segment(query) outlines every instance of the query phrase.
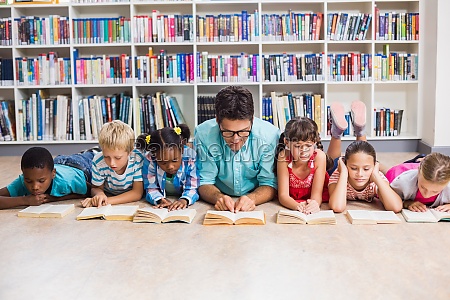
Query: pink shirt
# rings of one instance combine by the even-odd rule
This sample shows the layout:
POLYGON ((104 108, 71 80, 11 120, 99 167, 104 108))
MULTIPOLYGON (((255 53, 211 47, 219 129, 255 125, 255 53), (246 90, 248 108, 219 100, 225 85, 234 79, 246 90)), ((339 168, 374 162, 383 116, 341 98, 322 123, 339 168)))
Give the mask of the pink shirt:
MULTIPOLYGON (((366 188, 361 191, 358 191, 352 186, 347 182, 347 200, 363 200, 368 202, 372 201, 374 197, 377 197, 377 186, 374 182, 370 182, 366 187, 366 188)), ((330 177, 329 181, 329 185, 333 183, 337 183, 339 178, 340 173, 337 168, 330 177)), ((382 172, 379 172, 382 179, 388 182, 388 181, 382 172)))
MULTIPOLYGON (((420 164, 418 163, 404 163, 395 166, 389 169, 386 173, 386 177, 390 183, 394 181, 394 179, 404 172, 410 170, 418 170, 420 164)), ((414 200, 420 202, 424 204, 429 204, 434 203, 439 194, 428 198, 424 198, 421 194, 419 189, 418 188, 416 196, 414 200)))

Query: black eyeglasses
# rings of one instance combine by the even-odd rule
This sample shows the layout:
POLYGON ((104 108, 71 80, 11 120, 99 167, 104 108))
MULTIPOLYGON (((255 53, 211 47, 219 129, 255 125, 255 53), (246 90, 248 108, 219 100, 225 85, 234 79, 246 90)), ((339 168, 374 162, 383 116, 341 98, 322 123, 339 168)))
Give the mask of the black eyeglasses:
POLYGON ((226 138, 230 138, 235 136, 233 135, 237 135, 240 137, 247 137, 250 135, 252 127, 252 125, 251 125, 249 130, 242 130, 236 131, 224 130, 220 129, 221 135, 226 138))

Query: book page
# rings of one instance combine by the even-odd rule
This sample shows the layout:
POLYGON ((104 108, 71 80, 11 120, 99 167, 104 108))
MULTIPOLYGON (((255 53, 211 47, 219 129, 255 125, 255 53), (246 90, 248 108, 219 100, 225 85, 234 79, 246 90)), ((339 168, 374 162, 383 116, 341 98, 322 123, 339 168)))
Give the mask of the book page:
POLYGON ((239 219, 247 219, 245 218, 251 219, 255 219, 264 220, 264 212, 262 211, 250 211, 248 212, 239 212, 234 214, 235 216, 235 221, 239 219))
POLYGON ((43 212, 48 209, 51 205, 49 204, 42 204, 44 205, 36 206, 30 206, 18 212, 18 214, 39 214, 43 212))
POLYGON ((321 210, 321 211, 307 215, 306 214, 306 219, 308 222, 313 220, 320 219, 334 219, 335 217, 335 215, 333 211, 331 210, 321 210))
POLYGON ((74 204, 68 204, 66 205, 51 205, 43 212, 46 214, 59 214, 64 215, 66 212, 74 209, 74 204))
POLYGON ((237 218, 236 219, 236 214, 229 211, 219 211, 209 210, 208 209, 207 214, 211 214, 221 216, 226 218, 230 220, 234 223, 235 222, 237 218))
POLYGON ((113 206, 109 206, 109 209, 106 211, 105 216, 133 216, 136 212, 139 207, 138 205, 115 205, 113 206))
POLYGON ((377 222, 378 223, 400 223, 401 221, 401 219, 392 211, 370 211, 370 213, 377 222))
POLYGON ((373 220, 373 218, 370 213, 369 211, 363 210, 347 210, 347 212, 353 220, 373 220))
POLYGON ((444 219, 449 219, 450 217, 450 212, 445 212, 437 211, 434 209, 430 209, 431 213, 435 216, 438 221, 444 219))
POLYGON ((111 206, 112 205, 106 205, 108 206, 103 206, 99 208, 95 207, 91 207, 85 208, 83 210, 77 217, 77 219, 86 219, 100 217, 104 216, 107 211, 111 206))
POLYGON ((178 221, 176 220, 184 221, 189 220, 189 222, 192 222, 196 214, 196 210, 194 209, 184 209, 180 210, 176 210, 168 212, 166 217, 164 219, 165 223, 167 221, 178 221))
POLYGON ((285 216, 292 216, 300 219, 306 221, 307 216, 303 213, 299 211, 295 210, 280 209, 279 212, 280 215, 285 216))
POLYGON ((407 222, 436 222, 438 221, 431 211, 429 209, 425 212, 415 212, 411 211, 408 209, 402 209, 402 214, 407 222))
POLYGON ((141 208, 137 211, 142 212, 143 212, 155 215, 156 216, 161 220, 165 218, 166 217, 168 213, 168 209, 166 208, 162 208, 144 207, 146 208, 141 208))

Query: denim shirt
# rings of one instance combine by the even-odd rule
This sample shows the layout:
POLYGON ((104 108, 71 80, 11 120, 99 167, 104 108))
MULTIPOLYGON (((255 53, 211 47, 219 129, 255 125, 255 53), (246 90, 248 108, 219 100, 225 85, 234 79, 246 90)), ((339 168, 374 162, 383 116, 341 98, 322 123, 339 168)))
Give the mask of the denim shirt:
MULTIPOLYGON (((181 165, 176 174, 174 175, 173 184, 181 195, 180 199, 185 199, 188 203, 190 205, 196 202, 199 197, 197 189, 199 185, 198 172, 196 166, 196 154, 194 150, 186 146, 184 146, 181 165)), ((146 154, 143 166, 142 173, 144 185, 144 189, 146 190, 146 199, 151 205, 156 205, 159 200, 166 197, 166 193, 165 189, 166 183, 166 173, 160 168, 155 160, 153 160, 150 154, 146 154)))
POLYGON ((221 135, 219 126, 214 118, 197 126, 195 133, 195 146, 197 153, 197 167, 200 177, 200 185, 213 184, 223 193, 232 196, 242 196, 252 191, 259 186, 269 186, 277 189, 277 182, 273 170, 275 152, 279 137, 279 130, 270 123, 254 117, 252 130, 247 140, 241 149, 235 152, 228 146, 221 135))

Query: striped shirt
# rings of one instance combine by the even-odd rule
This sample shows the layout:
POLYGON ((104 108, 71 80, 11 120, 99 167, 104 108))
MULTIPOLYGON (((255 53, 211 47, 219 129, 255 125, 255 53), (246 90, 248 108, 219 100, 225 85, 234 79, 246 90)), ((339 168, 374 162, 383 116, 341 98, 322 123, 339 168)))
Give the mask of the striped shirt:
MULTIPOLYGON (((191 148, 184 146, 181 165, 173 179, 173 184, 178 194, 181 194, 180 198, 185 199, 188 203, 190 205, 197 201, 199 198, 198 192, 199 180, 198 172, 196 166, 196 152, 191 148)), ((165 197, 166 197, 166 174, 158 165, 156 161, 152 159, 150 155, 146 155, 143 165, 142 173, 144 184, 144 188, 146 191, 146 199, 151 205, 156 205, 158 201, 165 197)))
POLYGON ((116 195, 123 193, 132 189, 133 183, 135 181, 143 181, 142 176, 142 166, 144 158, 142 154, 137 150, 135 149, 129 154, 127 167, 124 173, 119 175, 106 164, 102 152, 96 154, 93 159, 92 172, 92 184, 96 186, 100 186, 104 183, 104 191, 116 195))
MULTIPOLYGON (((377 197, 378 188, 376 184, 374 182, 370 182, 363 191, 358 191, 352 186, 347 182, 347 200, 363 200, 368 202, 372 202, 375 197, 377 197)), ((329 185, 331 184, 335 184, 337 183, 339 178, 340 173, 337 168, 330 177, 329 181, 329 185)), ((382 172, 379 172, 379 173, 383 181, 389 182, 388 181, 387 179, 382 172)))

